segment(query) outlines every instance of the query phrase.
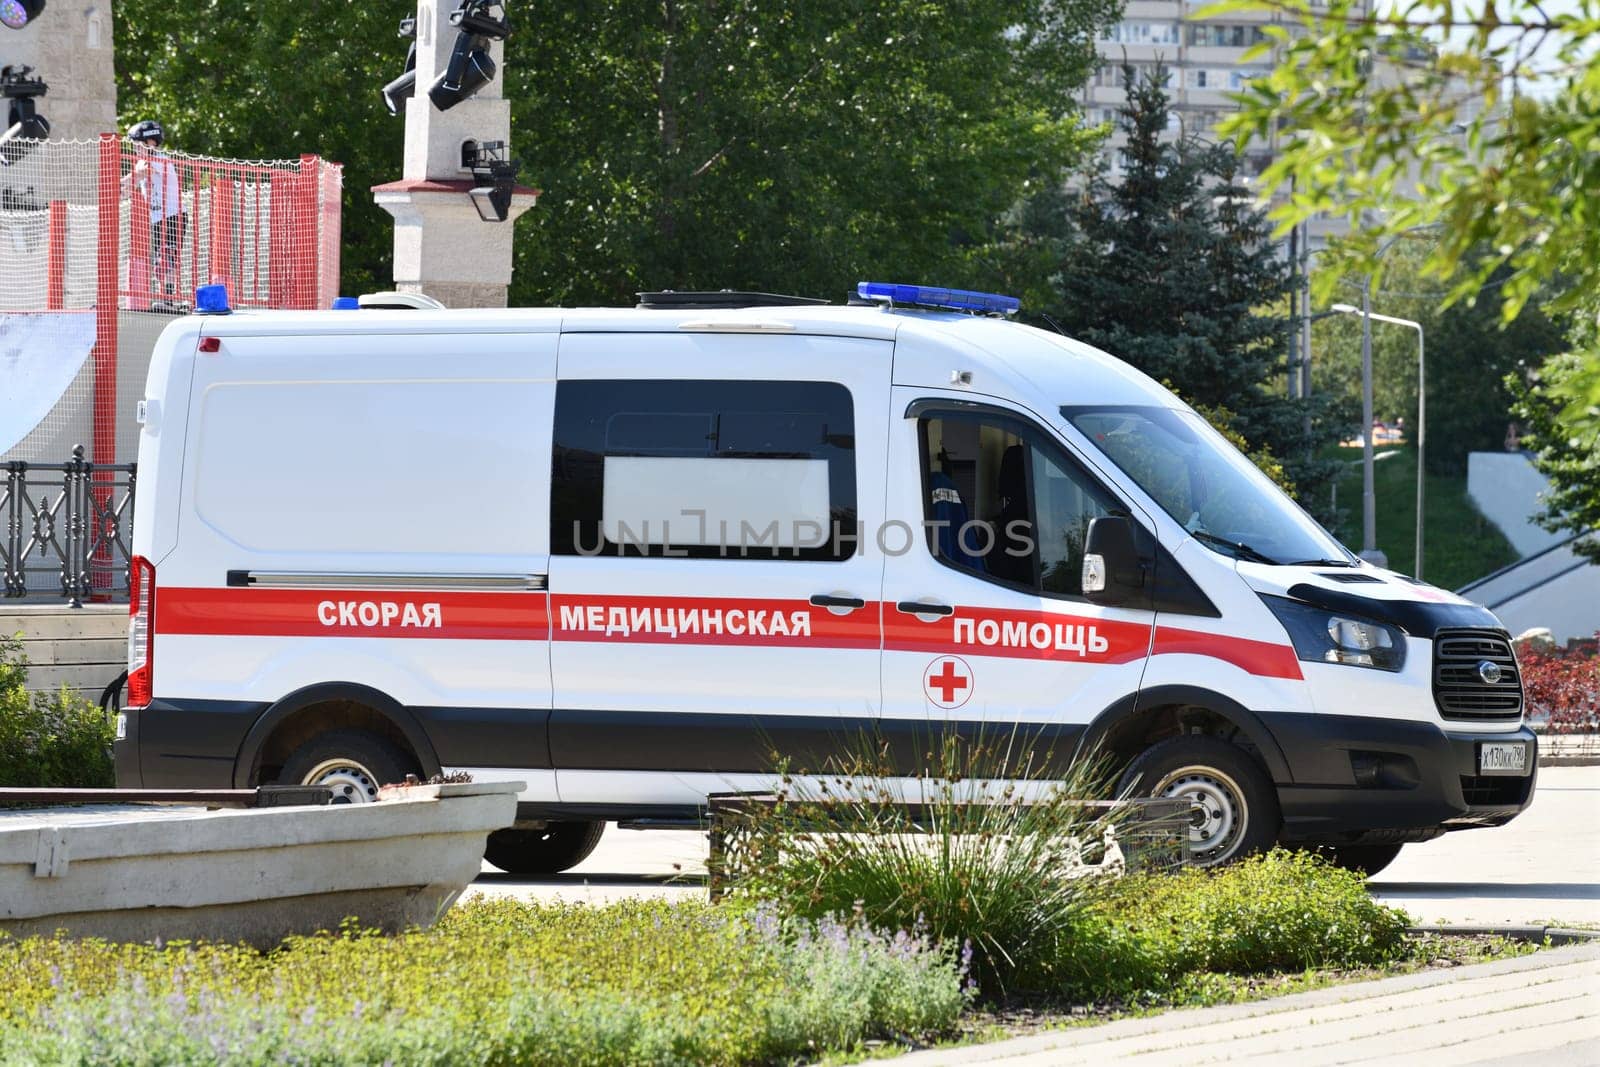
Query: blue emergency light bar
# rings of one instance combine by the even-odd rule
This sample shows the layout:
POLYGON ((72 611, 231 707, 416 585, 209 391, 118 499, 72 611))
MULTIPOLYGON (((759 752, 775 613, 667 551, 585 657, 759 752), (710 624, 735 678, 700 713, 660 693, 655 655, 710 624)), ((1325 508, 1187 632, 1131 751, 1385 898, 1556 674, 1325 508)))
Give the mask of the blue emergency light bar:
POLYGON ((1004 315, 1016 314, 1020 307, 1020 300, 1012 296, 940 287, 863 281, 858 283, 857 292, 862 299, 895 304, 1004 315))
POLYGON ((345 296, 336 296, 332 303, 332 310, 359 310, 359 300, 357 297, 345 296))
POLYGON ((231 312, 226 286, 219 284, 199 286, 195 291, 195 311, 200 314, 227 314, 231 312))

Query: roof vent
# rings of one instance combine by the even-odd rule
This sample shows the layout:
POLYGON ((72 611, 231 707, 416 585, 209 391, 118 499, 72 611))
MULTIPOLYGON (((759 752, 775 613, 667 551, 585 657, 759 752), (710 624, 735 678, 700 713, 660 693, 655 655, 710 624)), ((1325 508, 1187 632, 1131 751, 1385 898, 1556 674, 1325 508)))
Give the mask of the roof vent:
POLYGON ((825 305, 830 302, 824 299, 792 295, 729 290, 709 291, 681 291, 666 290, 657 292, 639 292, 639 309, 668 310, 697 310, 736 309, 758 307, 787 307, 825 305))

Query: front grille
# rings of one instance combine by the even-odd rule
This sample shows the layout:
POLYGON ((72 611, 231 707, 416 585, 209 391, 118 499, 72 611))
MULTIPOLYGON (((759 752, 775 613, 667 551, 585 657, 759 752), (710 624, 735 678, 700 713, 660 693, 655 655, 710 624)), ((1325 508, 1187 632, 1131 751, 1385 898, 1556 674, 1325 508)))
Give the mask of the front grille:
POLYGON ((1436 703, 1444 720, 1479 722, 1517 721, 1521 718, 1523 700, 1520 674, 1509 642, 1503 634, 1492 631, 1448 630, 1439 632, 1435 640, 1433 687, 1436 703), (1490 662, 1500 669, 1500 677, 1493 683, 1483 681, 1480 665, 1490 662))
POLYGON ((1521 805, 1526 799, 1530 779, 1522 777, 1494 776, 1460 776, 1464 801, 1471 807, 1504 807, 1521 805))

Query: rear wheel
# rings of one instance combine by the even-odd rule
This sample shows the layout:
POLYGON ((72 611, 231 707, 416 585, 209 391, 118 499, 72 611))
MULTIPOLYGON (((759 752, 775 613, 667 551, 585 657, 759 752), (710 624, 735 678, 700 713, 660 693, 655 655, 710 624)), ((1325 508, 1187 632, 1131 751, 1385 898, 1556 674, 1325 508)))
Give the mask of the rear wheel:
POLYGON ((404 782, 406 775, 418 772, 414 761, 396 745, 384 738, 360 730, 334 730, 316 737, 295 751, 285 762, 279 777, 280 783, 327 786, 334 791, 334 804, 366 803, 376 801, 381 785, 404 782))
POLYGON ((549 822, 543 829, 531 830, 507 829, 493 832, 488 837, 485 856, 489 863, 507 873, 526 875, 552 874, 564 871, 578 864, 592 852, 601 838, 605 824, 601 822, 573 821, 549 822))
POLYGON ((1275 789, 1264 771, 1245 751, 1215 738, 1201 735, 1183 735, 1158 742, 1135 759, 1119 783, 1119 794, 1126 795, 1187 799, 1197 807, 1190 833, 1190 862, 1205 867, 1223 865, 1272 846, 1279 832, 1281 815, 1275 789))
POLYGON ((1403 848, 1402 843, 1376 843, 1372 844, 1345 844, 1321 846, 1316 850, 1335 866, 1369 876, 1376 874, 1391 864, 1403 848))

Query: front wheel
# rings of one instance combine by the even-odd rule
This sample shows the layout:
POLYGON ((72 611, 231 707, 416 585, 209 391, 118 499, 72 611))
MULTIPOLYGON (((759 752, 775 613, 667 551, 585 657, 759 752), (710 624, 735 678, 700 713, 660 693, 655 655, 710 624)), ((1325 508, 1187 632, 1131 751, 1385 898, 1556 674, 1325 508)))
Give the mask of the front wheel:
POLYGON ((1245 751, 1218 739, 1201 735, 1183 735, 1158 742, 1135 759, 1119 781, 1119 795, 1187 799, 1196 806, 1189 842, 1191 864, 1206 867, 1219 866, 1273 846, 1280 828, 1281 814, 1275 788, 1261 767, 1245 751))
POLYGON ((491 864, 508 873, 522 875, 539 875, 559 873, 575 866, 588 856, 598 844, 604 829, 604 822, 570 821, 554 821, 537 830, 506 829, 493 832, 488 837, 484 858, 491 864))

